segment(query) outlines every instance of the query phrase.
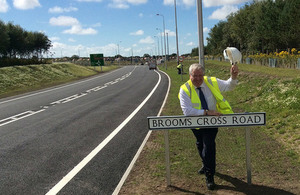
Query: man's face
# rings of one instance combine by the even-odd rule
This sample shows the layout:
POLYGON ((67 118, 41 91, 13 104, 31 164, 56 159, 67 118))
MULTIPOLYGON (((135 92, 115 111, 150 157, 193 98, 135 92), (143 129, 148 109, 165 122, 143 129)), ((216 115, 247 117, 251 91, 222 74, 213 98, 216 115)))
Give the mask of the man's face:
POLYGON ((203 82, 204 78, 204 76, 203 78, 204 74, 202 70, 195 70, 190 74, 190 78, 192 82, 195 87, 200 87, 203 82))

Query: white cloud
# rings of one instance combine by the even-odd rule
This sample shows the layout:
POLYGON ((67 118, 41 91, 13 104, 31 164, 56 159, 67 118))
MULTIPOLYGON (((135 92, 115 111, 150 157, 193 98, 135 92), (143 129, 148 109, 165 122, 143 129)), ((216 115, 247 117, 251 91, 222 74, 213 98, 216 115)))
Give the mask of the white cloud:
POLYGON ((207 27, 204 27, 203 30, 204 33, 207 33, 211 30, 207 27))
MULTIPOLYGON (((176 6, 179 5, 183 5, 187 7, 191 7, 195 5, 195 0, 177 0, 176 2, 176 6)), ((163 3, 164 5, 173 6, 174 6, 174 0, 164 0, 163 3)))
POLYGON ((143 13, 139 13, 139 17, 142 18, 143 17, 143 13))
POLYGON ((130 6, 130 4, 135 5, 143 4, 147 3, 148 0, 112 0, 112 3, 108 4, 109 7, 119 9, 128 9, 130 6))
POLYGON ((138 30, 138 31, 130 33, 130 35, 139 36, 139 35, 143 35, 144 33, 144 31, 142 30, 138 30))
POLYGON ((193 0, 182 0, 182 2, 185 6, 190 7, 195 5, 195 1, 193 0))
POLYGON ((166 37, 168 32, 168 37, 175 37, 176 36, 176 32, 171 31, 166 29, 165 31, 166 33, 166 37))
POLYGON ((131 4, 138 5, 139 4, 143 4, 147 3, 148 0, 123 0, 126 1, 131 4))
POLYGON ((58 17, 54 17, 50 18, 49 23, 54 26, 69 26, 78 25, 79 23, 79 21, 75 18, 68 16, 60 16, 58 17))
POLYGON ((57 41, 61 39, 58 37, 51 37, 49 38, 52 42, 55 41, 57 41))
POLYGON ((83 29, 81 25, 77 19, 69 16, 60 16, 58 17, 54 17, 50 18, 49 23, 54 26, 71 26, 71 28, 67 30, 64 30, 63 33, 68 34, 86 35, 91 34, 97 34, 97 32, 95 29, 91 28, 83 29))
POLYGON ((209 20, 210 19, 225 20, 227 16, 231 13, 233 13, 237 11, 238 11, 238 7, 236 6, 224 5, 226 6, 224 6, 219 9, 216 10, 212 13, 213 14, 209 16, 209 20))
POLYGON ((84 29, 79 25, 75 25, 70 28, 72 29, 64 30, 63 33, 67 34, 71 34, 84 35, 97 34, 97 31, 95 29, 91 28, 84 29))
POLYGON ((185 45, 187 46, 192 46, 196 45, 192 42, 190 42, 185 45))
POLYGON ((9 10, 9 6, 6 0, 0 0, 0 13, 5 13, 9 10))
POLYGON ((103 25, 99 22, 94 24, 93 23, 92 27, 101 27, 103 25))
POLYGON ((56 6, 52 8, 49 8, 48 12, 51 13, 60 13, 67 12, 78 11, 78 8, 70 6, 71 7, 64 8, 57 6, 56 6))
POLYGON ((69 38, 68 41, 71 42, 75 42, 77 41, 72 38, 69 38))
POLYGON ((204 7, 222 6, 228 5, 241 4, 247 2, 249 2, 249 0, 203 0, 204 7))
POLYGON ((154 43, 154 39, 150 36, 149 36, 145 38, 140 40, 139 43, 149 44, 153 44, 154 43))
POLYGON ((109 7, 119 9, 128 9, 129 7, 129 5, 124 3, 112 3, 108 4, 109 7))
POLYGON ((34 9, 35 7, 39 7, 41 6, 39 2, 39 0, 13 0, 13 4, 15 8, 25 10, 30 9, 34 9))
POLYGON ((76 0, 79 2, 102 2, 102 0, 76 0))

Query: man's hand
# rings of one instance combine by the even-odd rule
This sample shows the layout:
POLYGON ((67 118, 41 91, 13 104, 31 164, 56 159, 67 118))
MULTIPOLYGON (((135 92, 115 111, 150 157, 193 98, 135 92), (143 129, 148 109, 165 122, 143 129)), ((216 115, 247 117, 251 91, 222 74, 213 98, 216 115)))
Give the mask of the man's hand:
POLYGON ((235 80, 237 79, 238 73, 239 72, 238 67, 237 65, 232 65, 230 70, 231 76, 232 79, 235 80))
POLYGON ((206 113, 206 115, 217 116, 221 116, 222 114, 214 110, 208 110, 206 113))

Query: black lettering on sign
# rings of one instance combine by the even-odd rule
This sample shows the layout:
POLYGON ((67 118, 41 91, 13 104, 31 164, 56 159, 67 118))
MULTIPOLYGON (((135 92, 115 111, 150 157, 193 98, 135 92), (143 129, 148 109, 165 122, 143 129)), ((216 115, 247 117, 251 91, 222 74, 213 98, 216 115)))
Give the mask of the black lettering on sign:
POLYGON ((160 127, 164 127, 163 120, 158 120, 158 126, 160 127))
POLYGON ((238 124, 237 118, 238 117, 234 116, 232 118, 232 123, 234 124, 238 124))
POLYGON ((152 126, 155 127, 159 126, 158 125, 157 121, 155 120, 152 121, 152 126))
POLYGON ((167 119, 165 122, 166 127, 167 126, 171 126, 171 124, 172 124, 170 119, 167 119))
POLYGON ((261 118, 261 117, 257 115, 255 116, 254 117, 255 123, 260 123, 262 119, 261 118))
POLYGON ((222 117, 223 121, 223 124, 227 124, 227 122, 226 117, 222 117))
POLYGON ((243 116, 242 115, 239 119, 239 122, 243 124, 246 122, 246 118, 243 116))
POLYGON ((209 125, 208 118, 204 118, 204 125, 209 125))
MULTIPOLYGON (((178 126, 179 122, 177 119, 173 119, 175 120, 172 120, 172 125, 174 126, 178 126)), ((179 118, 179 120, 180 120, 180 119, 179 118)))
POLYGON ((247 123, 247 124, 252 123, 253 125, 253 121, 251 116, 249 116, 247 123))
POLYGON ((203 118, 198 118, 197 121, 198 126, 199 125, 203 125, 203 118))

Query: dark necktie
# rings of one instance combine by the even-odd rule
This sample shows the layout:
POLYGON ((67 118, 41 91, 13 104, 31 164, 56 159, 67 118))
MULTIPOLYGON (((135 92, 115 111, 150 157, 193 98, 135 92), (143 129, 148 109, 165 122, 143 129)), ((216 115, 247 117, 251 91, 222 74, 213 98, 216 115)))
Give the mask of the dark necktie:
POLYGON ((208 110, 208 106, 203 93, 201 89, 201 87, 200 87, 196 89, 200 90, 199 91, 199 95, 201 103, 201 105, 202 109, 207 110, 208 110))

